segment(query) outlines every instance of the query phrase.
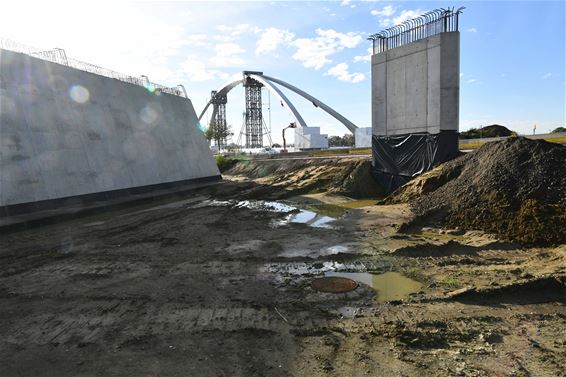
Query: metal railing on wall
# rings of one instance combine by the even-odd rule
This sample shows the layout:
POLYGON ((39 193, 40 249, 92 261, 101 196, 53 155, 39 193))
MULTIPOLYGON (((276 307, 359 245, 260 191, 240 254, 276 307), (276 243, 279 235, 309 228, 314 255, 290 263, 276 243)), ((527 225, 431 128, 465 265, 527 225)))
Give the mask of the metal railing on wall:
POLYGON ((4 38, 0 38, 0 48, 21 53, 44 60, 63 65, 87 72, 119 80, 125 82, 143 87, 152 92, 159 93, 166 93, 182 97, 189 98, 183 85, 179 85, 174 87, 169 87, 149 81, 148 76, 143 76, 137 77, 124 74, 89 63, 70 58, 68 57, 63 49, 57 48, 50 50, 43 50, 12 41, 4 38))
POLYGON ((465 8, 461 7, 457 9, 451 8, 446 9, 442 8, 433 10, 413 19, 411 19, 372 35, 367 39, 372 41, 373 45, 373 54, 375 54, 404 45, 444 32, 449 32, 458 31, 458 22, 459 16, 465 8))

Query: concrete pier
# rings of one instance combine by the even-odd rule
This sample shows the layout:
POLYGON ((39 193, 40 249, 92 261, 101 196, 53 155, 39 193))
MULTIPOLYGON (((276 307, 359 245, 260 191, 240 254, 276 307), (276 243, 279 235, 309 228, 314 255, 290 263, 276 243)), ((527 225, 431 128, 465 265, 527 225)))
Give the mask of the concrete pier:
POLYGON ((51 203, 50 207, 62 206, 65 198, 73 198, 75 203, 85 198, 98 200, 118 196, 127 197, 130 192, 149 192, 155 189, 180 187, 193 182, 202 182, 220 179, 220 174, 202 132, 198 129, 198 120, 191 102, 188 98, 150 91, 146 88, 11 51, 0 50, 0 213, 3 218, 15 213, 30 212, 41 209, 41 204, 51 203))
POLYGON ((420 174, 440 163, 454 158, 458 153, 459 87, 459 58, 460 54, 459 31, 450 31, 437 34, 372 55, 372 140, 374 175, 386 192, 390 192, 420 174))

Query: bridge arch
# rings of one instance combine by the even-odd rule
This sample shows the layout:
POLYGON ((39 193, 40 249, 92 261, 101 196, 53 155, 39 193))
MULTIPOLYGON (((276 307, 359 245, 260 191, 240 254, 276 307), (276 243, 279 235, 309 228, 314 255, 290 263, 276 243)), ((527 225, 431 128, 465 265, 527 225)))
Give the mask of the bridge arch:
MULTIPOLYGON (((282 80, 261 74, 257 73, 250 73, 246 75, 261 83, 279 98, 282 104, 298 122, 301 127, 307 127, 304 120, 293 104, 275 84, 278 84, 292 91, 311 102, 314 106, 320 108, 343 124, 353 134, 358 127, 353 123, 330 107, 321 101, 296 87, 282 80)), ((243 84, 243 78, 226 84, 216 92, 220 95, 227 95, 229 91, 240 84, 243 84)), ((206 104, 199 117, 199 121, 201 120, 212 102, 212 100, 206 104)), ((211 119, 214 119, 216 114, 213 112, 211 119)))

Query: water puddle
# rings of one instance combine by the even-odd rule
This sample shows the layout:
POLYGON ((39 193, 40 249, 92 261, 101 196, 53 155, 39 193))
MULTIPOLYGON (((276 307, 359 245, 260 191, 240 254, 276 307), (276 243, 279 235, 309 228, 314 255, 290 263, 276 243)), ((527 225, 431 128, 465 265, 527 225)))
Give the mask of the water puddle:
POLYGON ((317 258, 323 256, 335 255, 350 252, 350 247, 345 245, 337 245, 315 250, 310 250, 306 251, 303 249, 289 249, 279 254, 280 257, 289 258, 305 257, 312 258, 317 258))
POLYGON ((91 222, 82 224, 82 226, 87 227, 89 227, 103 225, 107 222, 105 221, 93 221, 95 222, 91 222))
POLYGON ((290 215, 287 220, 287 222, 294 223, 300 223, 305 224, 312 227, 319 228, 331 229, 333 228, 330 223, 336 220, 336 218, 319 214, 315 212, 306 210, 300 210, 298 213, 290 215))
POLYGON ((420 291, 423 286, 421 283, 406 277, 397 272, 388 272, 381 274, 373 274, 365 272, 342 272, 328 271, 323 275, 330 276, 345 277, 367 285, 373 288, 376 292, 376 301, 381 303, 396 300, 400 300, 406 298, 412 293, 420 291))
POLYGON ((354 200, 342 203, 339 205, 345 208, 349 208, 351 209, 367 207, 376 205, 378 201, 377 199, 357 199, 359 200, 354 200))
POLYGON ((280 202, 256 200, 245 200, 241 201, 229 200, 224 201, 220 200, 212 200, 204 200, 196 204, 189 207, 190 208, 221 207, 244 208, 256 211, 263 211, 289 214, 282 219, 275 220, 270 224, 274 227, 284 226, 290 223, 301 223, 312 227, 319 228, 332 229, 333 227, 330 223, 336 220, 336 217, 328 216, 317 211, 313 211, 299 208, 292 205, 280 202))
POLYGON ((342 270, 346 268, 345 264, 332 261, 328 261, 315 264, 305 263, 295 263, 291 264, 287 263, 272 263, 261 268, 260 267, 260 272, 274 274, 278 276, 288 275, 317 275, 329 271, 342 270))
POLYGON ((314 212, 318 214, 333 218, 338 218, 342 216, 346 210, 345 208, 339 205, 324 203, 310 204, 312 203, 307 203, 303 205, 305 211, 310 212, 314 212))

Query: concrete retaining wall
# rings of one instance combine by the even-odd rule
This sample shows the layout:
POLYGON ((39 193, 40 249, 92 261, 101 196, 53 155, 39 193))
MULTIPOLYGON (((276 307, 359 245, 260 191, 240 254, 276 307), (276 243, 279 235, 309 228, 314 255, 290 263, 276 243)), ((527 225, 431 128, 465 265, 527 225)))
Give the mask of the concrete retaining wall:
POLYGON ((169 94, 156 95, 142 87, 10 51, 0 50, 0 207, 96 193, 220 176, 203 134, 198 128, 198 120, 190 100, 169 94))
POLYGON ((378 136, 399 135, 413 133, 426 133, 436 134, 442 131, 457 131, 459 116, 459 32, 446 32, 380 53, 372 56, 372 122, 373 134, 378 136))

